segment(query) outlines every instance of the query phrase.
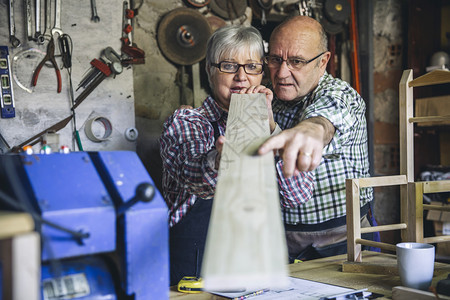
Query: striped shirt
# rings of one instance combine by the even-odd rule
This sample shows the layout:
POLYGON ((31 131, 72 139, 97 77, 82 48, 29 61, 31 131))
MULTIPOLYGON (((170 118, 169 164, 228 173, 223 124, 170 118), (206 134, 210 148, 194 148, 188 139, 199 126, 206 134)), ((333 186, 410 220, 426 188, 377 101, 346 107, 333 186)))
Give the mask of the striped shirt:
MULTIPOLYGON (((330 74, 325 73, 321 78, 317 87, 310 93, 298 101, 282 101, 274 98, 272 105, 275 120, 282 129, 292 128, 301 121, 312 117, 321 116, 329 120, 335 127, 335 134, 331 141, 324 149, 321 163, 314 171, 316 179, 314 193, 312 199, 300 206, 293 208, 283 208, 282 212, 285 223, 293 225, 302 224, 318 224, 333 219, 345 216, 346 212, 346 202, 345 179, 365 177, 369 177, 369 168, 367 142, 367 132, 365 114, 365 103, 359 94, 345 81, 333 78, 330 74)), ((371 188, 361 189, 361 207, 373 199, 373 192, 371 188)))
MULTIPOLYGON (((179 109, 164 123, 163 132, 160 138, 160 152, 163 164, 163 176, 162 183, 163 194, 169 209, 169 225, 174 226, 186 215, 197 200, 213 200, 218 171, 214 167, 216 154, 213 122, 217 122, 220 135, 224 135, 228 113, 220 108, 212 97, 207 97, 201 107, 193 109, 179 109)), ((314 174, 310 172, 301 173, 297 176, 287 179, 282 176, 282 162, 278 159, 276 163, 277 176, 280 193, 280 202, 282 207, 287 208, 297 207, 311 198, 314 187, 314 174)), ((278 126, 273 135, 281 131, 278 126)))

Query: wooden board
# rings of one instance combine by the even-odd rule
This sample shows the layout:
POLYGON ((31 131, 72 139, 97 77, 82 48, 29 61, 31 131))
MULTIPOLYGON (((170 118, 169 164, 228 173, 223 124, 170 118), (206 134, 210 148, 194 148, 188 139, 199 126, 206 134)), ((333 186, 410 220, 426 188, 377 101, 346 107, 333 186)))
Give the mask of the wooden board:
POLYGON ((432 300, 439 299, 443 300, 443 299, 447 300, 450 299, 450 297, 443 295, 439 294, 439 298, 433 293, 428 291, 424 291, 406 287, 402 286, 397 286, 392 289, 392 299, 397 300, 412 300, 410 299, 419 300, 432 300))
POLYGON ((203 261, 202 274, 206 291, 223 290, 233 291, 245 289, 249 290, 270 287, 274 288, 283 286, 287 284, 287 251, 284 231, 281 219, 281 213, 273 155, 272 153, 262 156, 253 155, 259 146, 270 134, 265 94, 232 94, 225 136, 226 140, 222 153, 218 179, 203 261))

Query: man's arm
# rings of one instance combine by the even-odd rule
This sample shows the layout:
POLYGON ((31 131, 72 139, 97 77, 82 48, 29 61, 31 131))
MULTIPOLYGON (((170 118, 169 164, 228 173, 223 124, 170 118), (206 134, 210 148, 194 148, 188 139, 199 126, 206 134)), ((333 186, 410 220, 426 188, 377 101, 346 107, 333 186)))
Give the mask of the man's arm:
POLYGON ((282 158, 284 162, 283 171, 284 175, 288 178, 299 171, 312 171, 318 166, 321 160, 323 148, 330 142, 334 135, 335 129, 332 123, 324 117, 313 117, 302 121, 294 127, 289 129, 284 130, 279 134, 267 140, 260 148, 258 152, 261 155, 273 150, 280 150, 282 158))

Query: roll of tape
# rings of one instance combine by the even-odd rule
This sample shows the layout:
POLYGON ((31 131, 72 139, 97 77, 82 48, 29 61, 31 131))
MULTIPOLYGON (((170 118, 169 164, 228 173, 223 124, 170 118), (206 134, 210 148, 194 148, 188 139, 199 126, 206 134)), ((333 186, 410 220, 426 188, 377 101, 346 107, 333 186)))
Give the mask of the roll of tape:
POLYGON ((108 119, 104 117, 98 116, 87 121, 85 127, 85 133, 88 138, 92 141, 97 142, 101 142, 106 140, 111 136, 112 132, 112 127, 111 123, 108 119), (100 124, 100 126, 97 125, 100 124))
POLYGON ((125 137, 127 140, 132 142, 137 140, 138 136, 138 130, 136 128, 132 127, 128 128, 127 128, 125 132, 125 137))

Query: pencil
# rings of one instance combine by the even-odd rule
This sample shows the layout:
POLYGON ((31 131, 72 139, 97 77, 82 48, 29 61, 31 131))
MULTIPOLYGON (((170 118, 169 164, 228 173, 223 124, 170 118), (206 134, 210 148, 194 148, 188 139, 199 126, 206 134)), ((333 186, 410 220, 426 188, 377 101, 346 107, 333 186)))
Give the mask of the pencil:
POLYGON ((241 296, 233 298, 233 300, 242 300, 250 298, 255 296, 260 295, 269 290, 270 289, 262 289, 264 290, 259 290, 246 295, 241 296))

